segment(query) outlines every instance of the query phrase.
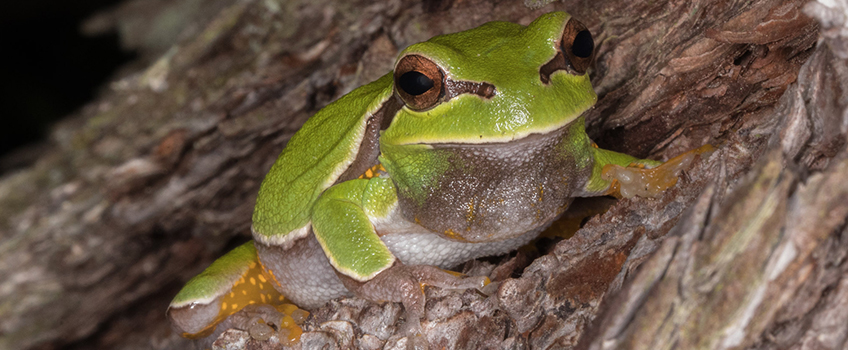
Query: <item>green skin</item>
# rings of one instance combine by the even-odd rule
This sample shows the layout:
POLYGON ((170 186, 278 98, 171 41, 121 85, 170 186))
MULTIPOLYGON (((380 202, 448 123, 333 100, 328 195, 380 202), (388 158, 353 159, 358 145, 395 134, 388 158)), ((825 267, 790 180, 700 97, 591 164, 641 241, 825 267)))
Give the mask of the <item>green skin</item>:
MULTIPOLYGON (((540 80, 540 67, 554 58, 570 15, 559 11, 543 15, 526 27, 514 23, 494 22, 463 32, 440 36, 404 49, 399 55, 398 62, 408 55, 419 55, 435 63, 447 77, 456 81, 483 82, 493 85, 496 92, 491 98, 471 93, 461 93, 420 112, 404 104, 399 109, 386 107, 399 100, 392 72, 347 94, 315 114, 289 142, 261 185, 253 217, 253 236, 259 251, 259 262, 279 261, 275 254, 292 250, 305 251, 299 243, 314 238, 346 289, 371 300, 398 300, 420 316, 423 305, 419 296, 382 294, 360 287, 378 279, 381 284, 397 283, 398 279, 387 277, 407 264, 383 242, 395 227, 420 225, 420 231, 455 241, 488 244, 531 236, 565 210, 571 197, 604 195, 612 183, 601 178, 601 169, 608 164, 627 166, 637 162, 651 167, 658 163, 594 147, 583 129, 582 114, 598 100, 587 75, 563 69, 550 74, 550 82, 540 80), (556 162, 557 174, 532 170, 527 177, 504 177, 504 169, 527 166, 528 161, 519 155, 494 165, 484 162, 525 145, 542 160, 556 162), (344 178, 351 167, 381 163, 388 174, 368 179, 344 178), (369 124, 377 116, 391 123, 382 130, 369 132, 369 124), (367 143, 380 145, 374 156, 361 156, 367 143), (466 185, 477 192, 467 195, 451 192, 466 185), (495 177, 502 186, 479 190, 495 177), (509 188, 527 188, 527 197, 509 188), (561 184, 546 182, 548 178, 561 179, 561 184), (494 149, 489 156, 476 155, 494 149)), ((230 264, 216 262, 203 274, 208 277, 191 280, 170 305, 172 309, 209 303, 227 291, 252 259, 254 252, 236 251, 240 258, 224 257, 230 264)), ((406 269, 404 278, 436 285, 478 286, 480 279, 464 284, 417 270, 406 269)), ((280 289, 288 297, 299 286, 280 289)), ((320 304, 320 300, 302 302, 310 306, 320 304)), ((444 265, 440 260, 427 265, 444 265)))

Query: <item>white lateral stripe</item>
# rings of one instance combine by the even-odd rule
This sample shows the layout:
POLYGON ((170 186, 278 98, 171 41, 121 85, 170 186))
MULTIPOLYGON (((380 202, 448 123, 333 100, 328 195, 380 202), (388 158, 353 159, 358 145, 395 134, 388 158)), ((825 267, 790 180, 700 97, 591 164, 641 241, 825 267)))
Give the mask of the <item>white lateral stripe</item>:
POLYGON ((269 236, 258 234, 251 225, 251 230, 253 238, 263 244, 271 246, 279 246, 285 249, 293 245, 296 240, 307 236, 311 227, 311 221, 305 225, 286 234, 278 234, 269 236))

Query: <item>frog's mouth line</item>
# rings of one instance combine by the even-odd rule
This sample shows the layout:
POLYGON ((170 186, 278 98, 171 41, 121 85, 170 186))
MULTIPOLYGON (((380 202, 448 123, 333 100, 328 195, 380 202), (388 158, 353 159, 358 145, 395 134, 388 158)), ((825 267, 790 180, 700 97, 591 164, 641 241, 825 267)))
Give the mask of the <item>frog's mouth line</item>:
POLYGON ((529 144, 537 144, 541 141, 547 140, 552 137, 561 137, 576 122, 583 119, 578 117, 558 127, 546 132, 536 132, 530 133, 524 136, 507 141, 497 142, 474 143, 470 142, 430 143, 418 143, 410 145, 424 145, 436 148, 463 148, 472 149, 479 148, 506 147, 525 146, 529 144))

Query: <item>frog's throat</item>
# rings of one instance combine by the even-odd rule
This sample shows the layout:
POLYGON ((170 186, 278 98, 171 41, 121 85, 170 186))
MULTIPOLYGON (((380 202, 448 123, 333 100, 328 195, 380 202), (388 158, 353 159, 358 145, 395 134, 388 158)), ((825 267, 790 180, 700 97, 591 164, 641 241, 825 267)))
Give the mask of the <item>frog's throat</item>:
POLYGON ((552 132, 534 134, 508 142, 483 144, 446 143, 429 145, 431 151, 406 154, 408 164, 415 164, 429 172, 423 182, 417 177, 393 176, 397 184, 399 208, 407 220, 415 222, 431 231, 450 237, 454 232, 467 242, 488 242, 508 239, 545 225, 564 211, 573 196, 580 191, 591 174, 593 163, 590 142, 584 131, 583 118, 579 118, 552 132))

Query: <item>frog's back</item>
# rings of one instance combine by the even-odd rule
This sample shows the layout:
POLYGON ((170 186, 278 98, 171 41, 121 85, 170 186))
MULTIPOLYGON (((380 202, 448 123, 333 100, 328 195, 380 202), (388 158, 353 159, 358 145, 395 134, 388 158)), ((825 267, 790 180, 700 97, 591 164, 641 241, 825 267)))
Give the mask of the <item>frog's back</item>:
POLYGON ((371 117, 391 95, 391 75, 387 74, 374 82, 358 88, 322 109, 310 118, 288 143, 261 184, 254 212, 252 230, 255 239, 267 244, 280 244, 302 236, 308 233, 312 206, 323 191, 334 183, 348 169, 358 153, 371 117))

